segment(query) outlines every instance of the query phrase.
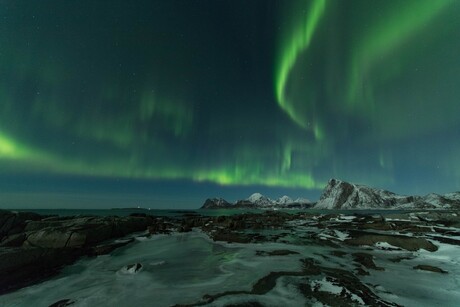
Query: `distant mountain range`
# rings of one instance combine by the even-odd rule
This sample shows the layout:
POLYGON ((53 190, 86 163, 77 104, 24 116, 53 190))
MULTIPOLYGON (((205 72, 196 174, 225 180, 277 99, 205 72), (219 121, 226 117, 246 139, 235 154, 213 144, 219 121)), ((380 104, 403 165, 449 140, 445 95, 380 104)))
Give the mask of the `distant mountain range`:
POLYGON ((259 193, 255 193, 244 200, 239 200, 234 203, 230 203, 221 198, 217 198, 207 199, 201 208, 204 209, 214 209, 219 208, 232 209, 232 208, 263 209, 365 209, 460 209, 460 192, 449 193, 442 195, 432 193, 424 196, 406 196, 400 195, 384 190, 373 188, 363 185, 354 184, 336 179, 330 179, 318 202, 314 203, 306 199, 301 198, 294 200, 287 196, 283 196, 275 200, 273 200, 259 193))
POLYGON ((246 199, 236 201, 235 203, 231 203, 221 198, 211 198, 206 200, 201 209, 233 209, 243 208, 254 209, 305 209, 310 207, 314 204, 307 199, 299 198, 294 200, 287 196, 283 196, 275 200, 273 200, 259 193, 254 193, 246 199))

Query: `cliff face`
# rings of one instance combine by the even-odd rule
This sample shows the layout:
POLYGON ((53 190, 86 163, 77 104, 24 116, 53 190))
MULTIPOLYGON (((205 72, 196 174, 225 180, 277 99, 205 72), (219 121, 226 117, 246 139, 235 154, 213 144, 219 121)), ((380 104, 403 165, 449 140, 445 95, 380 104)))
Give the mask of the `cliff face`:
POLYGON ((377 189, 362 185, 353 184, 335 179, 330 179, 314 209, 413 209, 443 209, 460 208, 460 193, 451 193, 443 195, 431 194, 424 196, 402 196, 385 190, 377 189))

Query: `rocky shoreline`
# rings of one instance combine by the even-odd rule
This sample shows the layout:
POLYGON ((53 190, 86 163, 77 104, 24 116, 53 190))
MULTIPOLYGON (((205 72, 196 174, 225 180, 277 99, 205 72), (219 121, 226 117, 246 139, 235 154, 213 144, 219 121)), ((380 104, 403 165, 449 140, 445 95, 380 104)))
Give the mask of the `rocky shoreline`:
MULTIPOLYGON (((335 299, 353 306, 355 296, 368 305, 396 306, 394 304, 379 297, 371 287, 360 281, 360 277, 386 270, 376 262, 375 252, 399 251, 403 254, 395 258, 388 253, 387 260, 396 263, 416 258, 420 249, 434 254, 440 244, 460 246, 460 211, 428 211, 380 214, 331 214, 307 212, 291 213, 279 211, 268 211, 261 213, 248 213, 226 216, 208 216, 186 213, 178 218, 156 217, 138 213, 127 217, 75 216, 71 217, 43 216, 33 213, 0 210, 0 295, 44 280, 58 273, 65 266, 84 256, 93 257, 110 253, 117 248, 133 243, 134 237, 197 231, 204 233, 213 241, 242 244, 257 243, 285 243, 300 246, 326 246, 330 251, 326 254, 319 255, 325 259, 348 259, 354 266, 354 270, 348 271, 323 266, 312 258, 301 258, 303 270, 290 272, 273 272, 255 283, 250 291, 245 290, 209 294, 197 302, 192 302, 183 306, 199 306, 236 293, 251 295, 267 293, 274 287, 278 278, 289 276, 309 279, 313 276, 323 276, 324 280, 343 287, 343 293, 333 294, 319 290, 320 286, 313 283, 302 283, 299 289, 305 296, 327 304, 335 299)), ((254 257, 286 257, 299 254, 295 250, 282 249, 269 251, 256 251, 254 257)), ((426 271, 436 274, 450 274, 446 268, 434 266, 430 263, 421 263, 413 266, 413 270, 426 271)), ((127 264, 127 271, 132 270, 135 274, 142 269, 142 264, 127 264)))
POLYGON ((131 243, 134 239, 115 240, 136 232, 144 231, 151 227, 154 231, 164 220, 145 215, 138 215, 126 217, 113 216, 109 217, 87 216, 64 217, 58 216, 43 216, 30 212, 17 212, 0 210, 0 277, 0 294, 13 291, 19 288, 33 284, 56 274, 64 266, 72 263, 83 256, 95 256, 109 253, 119 247, 131 243))

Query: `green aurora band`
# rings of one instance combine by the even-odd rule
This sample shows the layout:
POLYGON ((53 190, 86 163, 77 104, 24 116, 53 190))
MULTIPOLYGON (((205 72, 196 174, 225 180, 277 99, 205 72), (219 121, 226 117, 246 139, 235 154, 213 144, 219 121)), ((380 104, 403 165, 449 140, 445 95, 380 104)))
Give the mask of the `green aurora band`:
MULTIPOLYGON (((131 24, 129 15, 124 16, 125 6, 111 15, 103 7, 90 12, 76 12, 73 16, 61 15, 55 26, 52 11, 20 0, 10 11, 0 8, 4 23, 0 29, 0 174, 32 173, 117 178, 135 178, 217 183, 226 186, 263 186, 311 189, 321 189, 331 176, 391 188, 406 180, 397 169, 409 165, 415 177, 426 173, 443 179, 433 184, 441 188, 446 181, 460 187, 460 145, 457 140, 460 90, 458 86, 460 67, 458 62, 460 1, 451 0, 357 1, 312 0, 276 2, 285 14, 274 13, 275 24, 259 29, 261 22, 247 31, 236 27, 245 20, 252 20, 251 13, 259 10, 256 4, 246 17, 226 16, 227 27, 213 31, 217 18, 206 15, 184 13, 170 22, 161 10, 139 17, 139 24, 131 24), (250 39, 258 38, 265 31, 267 40, 256 43, 251 56, 243 47, 245 34, 255 33, 250 39), (274 44, 278 53, 265 55, 264 50, 274 44), (208 21, 191 28, 192 17, 208 21), (117 24, 119 15, 125 17, 125 24, 117 24), (257 67, 250 71, 248 62, 257 67)), ((136 16, 150 10, 149 1, 140 2, 136 16)), ((176 1, 158 3, 176 13, 176 1)), ((61 12, 72 12, 79 7, 70 9, 63 3, 61 12)), ((419 187, 416 179, 411 188, 419 187)))
POLYGON ((326 6, 326 0, 313 0, 311 7, 305 14, 304 18, 300 20, 298 25, 291 31, 290 39, 283 49, 282 55, 276 76, 276 94, 277 100, 280 106, 291 118, 295 122, 301 127, 306 128, 307 124, 303 119, 299 117, 294 107, 286 96, 286 88, 288 81, 289 75, 295 64, 299 54, 306 50, 310 44, 321 17, 324 13, 326 6))

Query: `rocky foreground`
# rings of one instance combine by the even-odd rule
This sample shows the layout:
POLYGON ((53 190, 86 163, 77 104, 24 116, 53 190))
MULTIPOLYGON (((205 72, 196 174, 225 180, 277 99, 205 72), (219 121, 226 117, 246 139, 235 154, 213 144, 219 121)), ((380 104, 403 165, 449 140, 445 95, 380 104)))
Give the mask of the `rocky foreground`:
POLYGON ((72 263, 82 256, 95 256, 109 253, 115 249, 131 242, 132 240, 113 241, 113 239, 124 237, 134 232, 144 231, 158 222, 155 218, 147 216, 113 217, 79 216, 72 217, 44 216, 29 212, 15 212, 0 210, 0 294, 34 283, 55 274, 64 266, 72 263))
MULTIPOLYGON (((252 213, 213 217, 190 213, 177 218, 155 217, 142 214, 126 217, 111 217, 77 216, 73 217, 43 216, 32 213, 0 211, 0 293, 6 293, 43 280, 59 272, 61 268, 84 256, 91 257, 110 253, 116 249, 133 243, 135 237, 194 232, 205 233, 212 241, 242 244, 260 244, 261 248, 252 257, 287 257, 298 256, 302 269, 295 271, 279 271, 274 266, 272 272, 254 283, 250 290, 246 289, 209 293, 197 301, 177 306, 201 306, 237 295, 257 296, 265 294, 272 290, 281 278, 302 278, 296 287, 309 300, 333 306, 375 305, 384 306, 397 306, 390 299, 381 296, 377 286, 363 282, 362 278, 371 276, 377 272, 385 272, 386 268, 382 263, 395 263, 407 265, 413 270, 445 275, 453 274, 448 268, 433 264, 429 261, 417 260, 421 251, 435 255, 441 246, 451 246, 457 248, 460 244, 460 211, 439 211, 365 215, 361 214, 320 214, 304 212, 295 214, 273 211, 258 214, 252 213), (353 265, 345 269, 329 266, 317 261, 318 257, 332 262, 336 259, 353 265), (300 252, 313 246, 324 246, 324 251, 312 257, 301 256, 300 252), (286 244, 284 249, 264 250, 263 246, 273 243, 286 244), (338 291, 326 291, 325 284, 342 290, 338 291)), ((127 263, 124 271, 134 274, 142 270, 143 263, 127 263)), ((71 304, 70 299, 62 303, 71 304)), ((255 302, 252 306, 261 306, 255 302)))
MULTIPOLYGON (((267 243, 274 242, 291 244, 297 246, 327 246, 328 253, 315 255, 332 262, 336 259, 345 259, 354 266, 354 270, 335 268, 323 265, 313 257, 300 259, 302 266, 301 271, 274 271, 255 283, 250 291, 233 291, 210 294, 203 297, 200 301, 179 306, 198 306, 205 305, 226 296, 232 296, 236 294, 257 295, 265 294, 274 288, 279 278, 288 276, 304 278, 307 282, 298 284, 298 289, 308 300, 331 306, 353 306, 360 305, 383 306, 399 306, 377 295, 378 284, 373 286, 363 282, 360 278, 385 270, 385 266, 379 266, 377 261, 399 263, 416 259, 421 250, 434 254, 441 245, 460 246, 460 212, 418 212, 382 215, 340 214, 318 214, 306 213, 292 214, 268 211, 263 214, 246 214, 216 218, 198 217, 188 217, 182 221, 182 229, 187 231, 194 227, 199 227, 215 241, 224 241, 232 243, 267 243), (340 291, 330 291, 330 287, 337 287, 340 291)), ((270 257, 289 256, 300 253, 290 249, 257 251, 254 257, 270 257)), ((413 270, 427 271, 436 274, 450 274, 448 270, 434 265, 428 261, 412 266, 413 270)), ((263 306, 254 302, 253 306, 263 306)))

